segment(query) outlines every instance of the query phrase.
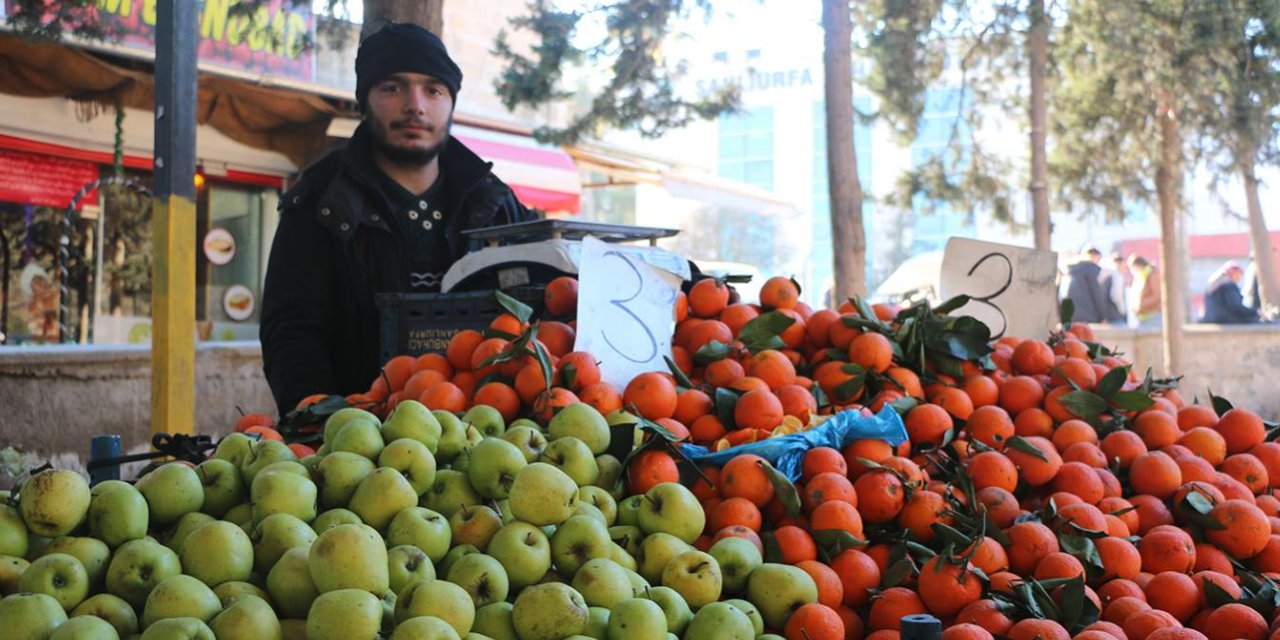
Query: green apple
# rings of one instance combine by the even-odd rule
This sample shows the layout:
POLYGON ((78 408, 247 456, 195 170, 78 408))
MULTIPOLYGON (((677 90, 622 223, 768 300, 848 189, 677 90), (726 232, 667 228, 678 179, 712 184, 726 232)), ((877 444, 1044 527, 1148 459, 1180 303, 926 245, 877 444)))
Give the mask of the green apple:
POLYGON ((195 470, 204 488, 204 498, 201 511, 216 518, 223 516, 230 508, 243 501, 245 490, 243 478, 238 467, 229 461, 217 458, 212 458, 200 463, 195 470))
POLYGON ((693 613, 684 598, 676 591, 668 587, 659 586, 648 589, 644 595, 661 607, 666 618, 668 632, 681 635, 693 617, 693 613))
POLYGON ((319 464, 323 460, 323 456, 318 454, 308 455, 297 462, 307 470, 309 477, 315 480, 319 464))
POLYGON ((545 435, 535 426, 520 425, 511 427, 502 435, 503 439, 516 446, 525 457, 526 462, 531 463, 536 461, 544 451, 548 443, 545 435))
POLYGON ((309 571, 309 549, 295 548, 286 552, 273 566, 266 579, 266 588, 277 611, 286 618, 304 618, 319 593, 309 571))
POLYGON ((611 492, 617 488, 623 475, 624 469, 621 462, 615 456, 605 453, 596 456, 596 460, 599 471, 597 478, 593 485, 604 489, 611 492))
POLYGON ((584 563, 573 576, 571 586, 583 595, 585 602, 590 606, 596 606, 611 609, 618 603, 632 598, 633 594, 630 580, 625 569, 611 559, 597 558, 584 563))
POLYGON ((449 522, 453 541, 458 544, 471 544, 482 552, 486 550, 490 541, 503 524, 501 517, 493 508, 483 505, 465 507, 456 512, 449 518, 449 522))
POLYGON ((308 640, 375 640, 381 630, 383 619, 383 606, 379 598, 363 589, 339 589, 321 594, 314 600, 306 617, 306 636, 308 640))
POLYGON ((756 636, 763 634, 765 629, 763 617, 758 608, 747 600, 739 599, 724 600, 725 603, 730 604, 744 613, 752 622, 754 631, 756 636))
POLYGON ((580 500, 575 508, 574 516, 585 516, 590 517, 596 520, 607 528, 609 523, 603 513, 593 504, 585 503, 580 500))
POLYGON ((496 640, 519 640, 512 619, 512 604, 508 602, 497 602, 477 608, 471 634, 482 634, 496 640))
POLYGON ((433 616, 448 622, 460 636, 470 632, 475 618, 475 605, 467 591, 453 583, 440 579, 420 581, 408 584, 398 595, 395 607, 395 619, 398 624, 413 618, 423 616, 433 616))
POLYGON ((25 557, 29 549, 29 538, 27 528, 18 510, 6 504, 0 503, 0 555, 19 557, 25 557))
POLYGON ((388 561, 386 544, 376 530, 366 525, 338 525, 320 535, 309 549, 309 567, 311 576, 320 593, 349 589, 363 589, 373 594, 383 594, 389 590, 388 561))
POLYGON ((462 421, 469 424, 477 429, 483 437, 501 438, 505 432, 506 426, 503 416, 496 408, 486 405, 475 405, 462 416, 462 421))
POLYGON ((588 617, 588 608, 581 594, 569 586, 561 583, 547 583, 529 587, 520 592, 514 603, 512 615, 514 625, 520 640, 558 640, 567 636, 582 633, 588 617))
POLYGON ((270 472, 284 472, 300 476, 308 479, 312 478, 311 472, 308 468, 300 462, 295 460, 284 460, 272 463, 260 469, 257 475, 261 475, 270 472))
POLYGON ((208 623, 218 640, 282 640, 282 633, 279 619, 268 603, 259 597, 247 596, 239 599, 221 611, 208 623))
POLYGON ((107 571, 106 585, 108 592, 123 599, 136 609, 140 609, 144 606, 147 596, 156 585, 169 578, 181 574, 182 568, 178 555, 170 549, 149 538, 145 538, 124 543, 115 551, 107 571))
MULTIPOLYGON (((428 616, 422 616, 407 620, 403 624, 397 625, 389 640, 459 640, 462 638, 453 627, 439 618, 428 616)), ((467 638, 471 638, 472 634, 467 634, 467 638)))
POLYGON ((437 472, 433 487, 418 500, 420 505, 442 514, 447 518, 462 508, 481 504, 483 500, 471 485, 465 474, 452 469, 444 469, 437 472))
POLYGON ((97 539, 88 537, 68 537, 55 538, 42 550, 42 556, 58 553, 64 553, 77 559, 85 569, 89 579, 89 583, 91 592, 98 592, 103 589, 106 571, 110 560, 110 550, 105 543, 97 539))
POLYGON ((589 447, 579 439, 572 437, 564 437, 550 442, 540 459, 541 461, 555 466, 563 471, 572 478, 577 486, 585 486, 590 485, 596 481, 600 472, 595 458, 589 447))
POLYGON ((178 463, 167 463, 155 469, 139 479, 136 485, 148 504, 152 525, 166 525, 176 522, 182 515, 200 510, 203 505, 204 495, 204 486, 193 467, 178 463))
POLYGON ((612 543, 607 529, 600 520, 586 516, 573 516, 558 527, 550 539, 552 559, 557 569, 566 576, 572 576, 589 560, 609 557, 612 543))
POLYGON ((574 437, 585 443, 594 455, 603 454, 609 447, 611 435, 610 426, 604 417, 592 406, 581 402, 568 405, 552 418, 548 426, 548 436, 553 441, 568 437, 574 437))
POLYGON ((205 622, 195 618, 185 617, 183 618, 173 618, 162 620, 146 628, 145 632, 141 635, 140 640, 217 640, 215 635, 205 622))
POLYGON ((682 553, 667 564, 662 573, 662 585, 674 589, 681 594, 692 609, 697 610, 709 603, 719 600, 723 586, 723 580, 720 568, 714 557, 704 552, 695 550, 682 553))
POLYGON ((243 433, 231 433, 220 440, 213 454, 213 458, 227 461, 233 464, 237 469, 241 467, 250 453, 253 446, 257 441, 252 437, 243 433))
POLYGON ((408 480, 399 472, 394 469, 382 467, 374 470, 359 485, 349 504, 349 509, 362 519, 365 524, 379 531, 385 530, 397 514, 405 509, 418 508, 418 495, 408 480))
POLYGON ((421 403, 416 400, 404 400, 396 405, 383 426, 382 433, 385 440, 392 441, 403 438, 409 438, 424 444, 433 455, 437 452, 442 434, 442 427, 435 415, 421 403))
MULTIPOLYGON (((254 548, 251 539, 239 526, 223 521, 217 521, 198 528, 187 537, 178 551, 184 573, 198 579, 210 587, 229 581, 247 581, 252 573, 254 565, 254 548)), ((265 474, 259 480, 267 479, 265 474)), ((268 474, 274 476, 281 474, 268 474)))
POLYGON ((138 619, 133 607, 121 598, 110 594, 102 593, 90 597, 77 606, 71 613, 71 617, 93 617, 101 619, 107 622, 116 630, 120 637, 128 637, 138 632, 138 619))
POLYGON ((201 512, 192 512, 183 515, 177 521, 166 533, 162 539, 164 544, 177 553, 188 536, 197 529, 205 525, 217 521, 217 519, 201 512))
POLYGON ((788 617, 797 609, 805 604, 817 602, 817 588, 812 578, 805 572, 797 567, 774 563, 764 563, 750 574, 748 581, 747 599, 759 609, 767 627, 782 630, 788 617))
POLYGON ((83 616, 71 618, 57 628, 53 633, 48 636, 49 640, 119 640, 119 634, 111 624, 104 620, 90 616, 83 616))
POLYGON ((245 487, 252 487, 253 480, 260 471, 277 462, 297 460, 296 454, 283 442, 272 440, 264 440, 253 444, 248 454, 243 460, 240 467, 245 487))
POLYGON ((252 505, 248 502, 243 502, 231 508, 221 519, 243 527, 251 527, 253 524, 252 511, 252 505))
POLYGON ((612 526, 616 523, 617 513, 617 504, 613 497, 603 488, 595 486, 584 486, 579 489, 579 502, 594 505, 605 518, 607 526, 612 526))
POLYGON ((305 521, 286 513, 276 513, 268 516, 259 523, 250 539, 254 546, 254 566, 257 573, 263 576, 267 575, 274 564, 289 549, 301 547, 308 548, 318 535, 305 521))
POLYGON ((670 534, 658 532, 645 537, 641 543, 640 554, 636 557, 639 564, 639 572, 647 581, 660 584, 663 570, 670 561, 679 555, 693 549, 691 545, 670 534))
POLYGON ((433 486, 436 473, 436 465, 435 458, 426 445, 416 439, 402 438, 390 442, 382 451, 378 458, 378 466, 395 470, 401 473, 413 488, 416 495, 420 496, 433 486))
POLYGON ((610 539, 628 554, 634 557, 640 554, 641 543, 645 536, 638 526, 616 525, 608 528, 610 539))
POLYGON ((19 593, 0 600, 0 629, 4 630, 5 637, 25 640, 30 638, 41 639, 47 638, 56 628, 67 621, 66 613, 56 599, 42 593, 19 593))
POLYGON ((640 597, 646 594, 652 587, 650 583, 645 578, 635 571, 630 569, 626 569, 628 577, 631 582, 633 597, 640 597))
POLYGON ((121 483, 93 495, 87 517, 90 536, 101 540, 113 549, 128 541, 142 538, 146 535, 149 522, 149 508, 143 495, 132 485, 121 483))
POLYGON ((467 544, 461 544, 453 546, 440 562, 437 567, 438 578, 442 579, 446 576, 457 561, 468 555, 477 554, 481 553, 478 549, 471 545, 467 544))
POLYGON ((522 452, 513 444, 502 439, 494 437, 486 437, 472 449, 473 462, 468 466, 467 475, 471 484, 482 497, 492 499, 502 499, 508 496, 516 474, 528 464, 522 452))
POLYGON ((588 619, 580 636, 570 636, 573 638, 578 638, 583 637, 595 640, 609 640, 608 628, 611 614, 610 610, 602 607, 588 607, 588 619))
POLYGON ((40 593, 53 597, 65 611, 70 611, 88 596, 90 587, 90 580, 85 568, 76 557, 63 553, 54 553, 37 558, 23 573, 17 585, 20 592, 40 593))
POLYGON ((360 482, 377 467, 374 462, 358 454, 343 451, 335 452, 323 457, 317 469, 316 482, 319 488, 319 505, 326 509, 345 507, 349 502, 360 482))
POLYGON ((439 563, 449 550, 452 542, 449 520, 441 514, 423 507, 411 507, 398 512, 387 527, 386 543, 391 546, 408 545, 415 546, 423 550, 433 563, 439 563))
POLYGON ((631 571, 636 571, 639 567, 638 563, 635 559, 627 550, 615 543, 611 542, 609 553, 609 558, 624 568, 631 571))
POLYGON ((245 596, 253 596, 261 599, 271 604, 270 596, 265 590, 252 583, 239 581, 229 581, 212 588, 224 608, 245 596))
POLYGON ((63 469, 47 469, 30 477, 20 490, 18 506, 22 519, 30 533, 47 538, 53 538, 68 535, 86 519, 91 498, 88 483, 75 471, 63 469))
MULTIPOLYGON (((90 491, 91 496, 95 497, 110 490, 124 486, 128 486, 132 487, 133 485, 127 482, 120 480, 105 480, 91 486, 90 491)), ((7 494, 9 492, 2 492, 7 494)))
POLYGON ((692 544, 704 531, 706 520, 702 506, 690 490, 682 485, 670 482, 664 482, 653 487, 647 491, 639 513, 639 526, 648 534, 662 532, 674 535, 687 543, 692 544))
POLYGON ((546 575, 552 564, 549 540, 541 529, 531 524, 520 521, 512 521, 504 526, 494 535, 486 551, 500 562, 506 570, 512 588, 518 590, 538 582, 546 575))
POLYGON ((732 605, 721 602, 714 602, 705 606, 696 613, 686 629, 683 638, 687 640, 753 640, 756 636, 752 621, 741 611, 732 605))
POLYGON ((431 412, 440 423, 442 430, 436 453, 437 462, 446 463, 452 461, 455 456, 467 446, 469 422, 468 424, 452 413, 441 410, 436 410, 431 412))
POLYGON ((517 519, 539 526, 557 525, 565 521, 574 513, 578 500, 577 485, 572 478, 553 465, 542 462, 536 462, 528 465, 517 474, 512 486, 509 499, 512 512, 517 519))
POLYGON ((331 444, 341 428, 350 422, 358 420, 371 422, 377 425, 381 426, 379 419, 371 412, 361 409, 348 407, 340 409, 329 416, 325 423, 322 436, 323 443, 331 444))
POLYGON ((144 628, 150 627, 159 620, 186 617, 196 618, 207 622, 221 610, 221 604, 217 596, 207 585, 193 577, 184 574, 167 579, 156 586, 149 595, 146 601, 141 621, 144 628))
POLYGON ((390 591, 398 593, 411 582, 418 580, 435 579, 437 574, 433 563, 424 551, 414 545, 399 545, 388 550, 389 576, 390 591))
POLYGON ((633 414, 623 409, 617 409, 605 415, 605 418, 610 427, 626 424, 636 425, 639 422, 639 418, 633 414))
POLYGON ((457 560, 449 569, 446 580, 461 587, 471 596, 474 605, 478 607, 497 602, 505 601, 509 592, 509 579, 503 566, 493 557, 479 553, 467 555, 457 560))
POLYGON ((18 584, 22 575, 29 566, 30 563, 24 558, 9 556, 0 556, 0 598, 13 594, 18 592, 18 584))
POLYGON ((342 524, 363 524, 359 517, 349 510, 342 508, 336 508, 323 512, 310 524, 318 536, 329 529, 342 524))
POLYGON ((665 614, 661 607, 650 600, 639 598, 629 598, 618 603, 612 608, 609 619, 608 634, 610 638, 624 638, 628 640, 665 640, 668 632, 665 614))
POLYGON ((740 594, 745 591, 750 574, 763 563, 762 555, 752 542, 736 537, 728 537, 714 543, 708 552, 719 565, 722 573, 724 592, 730 594, 740 594))
POLYGON ((638 494, 624 498, 618 502, 616 524, 620 525, 633 526, 639 527, 639 514, 645 499, 644 494, 638 494))
POLYGON ((461 473, 467 475, 471 465, 473 452, 471 447, 469 446, 460 451, 452 460, 449 465, 450 469, 461 473))
POLYGON ((307 477, 279 470, 264 470, 255 476, 250 491, 254 522, 259 523, 270 514, 285 513, 292 515, 305 522, 313 521, 317 514, 317 488, 314 482, 307 477))

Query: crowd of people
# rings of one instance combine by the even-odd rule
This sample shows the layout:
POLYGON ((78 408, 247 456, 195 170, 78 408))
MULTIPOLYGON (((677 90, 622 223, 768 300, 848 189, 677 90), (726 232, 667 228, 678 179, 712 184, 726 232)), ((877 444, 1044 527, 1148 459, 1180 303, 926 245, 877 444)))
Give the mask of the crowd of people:
MULTIPOLYGON (((1125 256, 1115 252, 1105 260, 1101 251, 1090 244, 1082 249, 1080 256, 1068 265, 1062 280, 1062 298, 1072 300, 1075 310, 1073 318, 1077 322, 1124 325, 1141 329, 1159 329, 1162 324, 1162 294, 1158 268, 1143 256, 1136 254, 1125 256)), ((1247 269, 1230 260, 1212 274, 1204 291, 1204 308, 1199 322, 1221 324, 1248 324, 1266 321, 1254 265, 1247 269)))

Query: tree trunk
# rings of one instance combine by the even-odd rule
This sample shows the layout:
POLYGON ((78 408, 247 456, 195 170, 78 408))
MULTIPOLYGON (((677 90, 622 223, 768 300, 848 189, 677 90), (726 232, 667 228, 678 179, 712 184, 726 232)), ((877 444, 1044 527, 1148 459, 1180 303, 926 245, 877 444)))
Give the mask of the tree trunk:
POLYGON ((1258 182, 1254 169, 1253 156, 1250 156, 1247 164, 1242 171, 1246 195, 1251 245, 1259 287, 1259 291, 1263 308, 1280 303, 1280 282, 1277 278, 1277 271, 1269 233, 1263 214, 1258 191, 1258 182))
POLYGON ((834 299, 837 305, 852 295, 865 295, 867 286, 865 261, 866 243, 862 217, 863 192, 859 181, 855 153, 852 68, 852 19, 848 0, 823 0, 824 58, 827 159, 834 266, 834 299))
POLYGON ((1051 228, 1049 208, 1046 144, 1047 112, 1045 78, 1047 66, 1049 25, 1045 12, 1045 0, 1032 0, 1030 8, 1031 26, 1028 35, 1030 89, 1031 155, 1031 175, 1029 187, 1032 201, 1032 215, 1035 249, 1049 250, 1051 246, 1051 228))
POLYGON ((443 8, 444 0, 363 0, 364 14, 361 39, 381 28, 388 22, 398 22, 415 23, 438 35, 443 35, 443 8))
POLYGON ((1179 249, 1181 236, 1184 232, 1180 203, 1182 182, 1183 158, 1176 112, 1166 97, 1157 109, 1161 134, 1161 151, 1156 180, 1161 229, 1160 242, 1160 265, 1162 301, 1164 371, 1165 375, 1178 375, 1182 370, 1182 331, 1184 322, 1186 285, 1182 253, 1179 249))

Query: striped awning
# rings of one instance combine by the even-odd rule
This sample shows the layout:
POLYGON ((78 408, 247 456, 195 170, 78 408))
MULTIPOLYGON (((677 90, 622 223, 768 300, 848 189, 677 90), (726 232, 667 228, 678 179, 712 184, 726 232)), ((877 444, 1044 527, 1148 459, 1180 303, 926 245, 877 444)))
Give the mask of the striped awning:
POLYGON ((541 144, 531 137, 487 130, 454 123, 452 134, 482 158, 493 163, 493 173, 511 187, 517 197, 525 206, 551 213, 580 213, 581 183, 578 171, 572 158, 560 148, 541 144))

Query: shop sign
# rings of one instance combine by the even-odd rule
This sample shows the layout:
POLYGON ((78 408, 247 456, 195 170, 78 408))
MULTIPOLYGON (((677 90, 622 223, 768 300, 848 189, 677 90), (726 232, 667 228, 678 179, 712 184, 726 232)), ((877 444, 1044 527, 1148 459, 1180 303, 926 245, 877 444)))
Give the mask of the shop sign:
MULTIPOLYGON (((14 151, 0 150, 0 202, 6 202, 63 208, 67 207, 78 192, 99 178, 99 169, 96 163, 14 151)), ((79 204, 96 203, 97 196, 95 190, 81 198, 79 204)))
POLYGON ((206 257, 212 264, 220 266, 230 263, 236 252, 236 241, 230 232, 223 228, 214 228, 207 233, 203 240, 203 250, 206 257))
MULTIPOLYGON (((310 3, 291 0, 264 0, 253 11, 235 10, 241 0, 193 0, 199 3, 199 27, 198 58, 202 62, 237 70, 310 82, 315 79, 315 47, 311 46, 315 35, 315 22, 310 3)), ((156 38, 157 0, 95 0, 96 12, 107 41, 154 55, 156 38)), ((10 16, 15 12, 16 0, 4 0, 10 16)))
POLYGON ((255 298, 252 291, 244 285, 236 284, 227 288, 223 297, 223 306, 225 314, 229 319, 239 322, 244 321, 252 317, 255 309, 255 298))

